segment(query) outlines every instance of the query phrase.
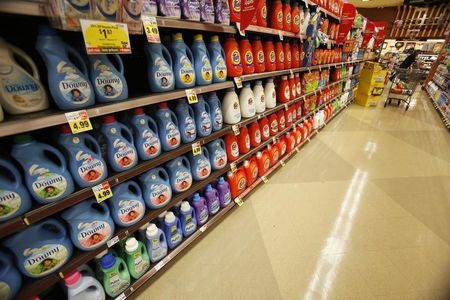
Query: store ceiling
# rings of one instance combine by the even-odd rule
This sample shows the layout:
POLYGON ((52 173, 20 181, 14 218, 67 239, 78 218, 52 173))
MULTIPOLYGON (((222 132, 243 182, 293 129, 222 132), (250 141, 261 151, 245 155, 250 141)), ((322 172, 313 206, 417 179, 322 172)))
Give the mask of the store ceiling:
POLYGON ((351 3, 357 7, 368 8, 385 7, 402 5, 404 1, 402 0, 372 0, 368 1, 356 0, 348 0, 349 3, 351 3))

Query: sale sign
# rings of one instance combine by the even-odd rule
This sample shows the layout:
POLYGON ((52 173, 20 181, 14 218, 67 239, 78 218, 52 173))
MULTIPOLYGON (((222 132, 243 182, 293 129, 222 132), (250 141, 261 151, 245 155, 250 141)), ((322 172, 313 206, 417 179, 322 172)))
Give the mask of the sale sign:
POLYGON ((240 30, 245 30, 250 24, 256 12, 257 4, 258 6, 258 1, 256 0, 242 0, 241 3, 241 15, 240 30))
POLYGON ((386 36, 387 29, 388 23, 383 21, 374 21, 375 26, 378 30, 378 32, 377 37, 374 44, 374 49, 378 48, 382 43, 384 40, 386 36))
POLYGON ((375 23, 368 20, 366 25, 365 30, 363 34, 363 40, 360 48, 366 48, 370 40, 373 36, 375 32, 375 23))
POLYGON ((356 14, 356 10, 355 6, 349 3, 344 3, 343 6, 341 18, 341 22, 339 28, 338 34, 336 39, 336 43, 338 44, 344 42, 353 25, 356 14))

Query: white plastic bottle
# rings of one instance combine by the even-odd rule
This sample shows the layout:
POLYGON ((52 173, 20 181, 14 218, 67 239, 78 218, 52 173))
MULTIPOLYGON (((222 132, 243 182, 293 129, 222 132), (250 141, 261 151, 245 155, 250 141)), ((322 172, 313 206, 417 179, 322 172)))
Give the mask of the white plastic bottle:
POLYGON ((264 89, 262 85, 262 81, 260 80, 256 80, 253 89, 253 91, 255 99, 255 105, 256 113, 261 113, 265 111, 266 107, 265 98, 264 89))
POLYGON ((68 300, 104 300, 106 295, 102 286, 95 278, 88 276, 82 276, 78 271, 74 271, 74 272, 68 275, 64 279, 65 283, 68 288, 67 292, 68 296, 68 300))
POLYGON ((234 88, 228 88, 224 97, 222 101, 222 108, 223 112, 224 122, 228 124, 235 124, 241 121, 241 113, 239 99, 236 93, 234 88))
POLYGON ((241 112, 242 117, 247 118, 249 118, 255 116, 256 112, 255 105, 255 98, 252 90, 250 86, 250 83, 247 82, 242 89, 239 96, 239 100, 241 112))
POLYGON ((267 79, 264 89, 265 101, 266 108, 274 108, 276 105, 276 95, 275 86, 273 80, 273 78, 268 78, 270 79, 267 79))
POLYGON ((6 42, 0 37, 0 103, 7 112, 11 114, 23 114, 47 109, 49 105, 46 93, 42 84, 39 80, 39 73, 36 65, 28 55, 20 49, 6 42), (14 55, 18 56, 26 62, 32 70, 32 74, 30 74, 16 62, 14 55))

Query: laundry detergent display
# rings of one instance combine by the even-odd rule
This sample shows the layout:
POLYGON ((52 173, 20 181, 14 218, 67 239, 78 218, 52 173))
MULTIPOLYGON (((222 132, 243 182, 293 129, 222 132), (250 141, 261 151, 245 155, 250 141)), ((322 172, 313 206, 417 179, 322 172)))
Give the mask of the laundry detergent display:
POLYGON ((184 41, 181 33, 177 33, 173 35, 172 40, 170 44, 170 51, 172 56, 175 79, 176 88, 190 88, 196 85, 196 76, 194 66, 194 57, 192 51, 187 46, 184 41))
POLYGON ((149 85, 152 92, 163 92, 173 90, 175 87, 175 76, 173 70, 172 71, 173 65, 172 58, 169 51, 163 44, 151 43, 147 43, 144 48, 147 58, 148 63, 147 72, 149 85))
POLYGON ((144 160, 155 158, 161 154, 161 143, 158 134, 158 128, 156 122, 149 116, 145 114, 143 108, 134 108, 133 116, 130 121, 133 133, 135 147, 137 151, 139 159, 144 160))
POLYGON ((172 190, 169 179, 169 175, 165 169, 161 167, 157 167, 139 176, 139 181, 141 185, 143 192, 143 198, 147 206, 148 207, 154 209, 159 208, 167 204, 171 200, 172 196, 172 190))

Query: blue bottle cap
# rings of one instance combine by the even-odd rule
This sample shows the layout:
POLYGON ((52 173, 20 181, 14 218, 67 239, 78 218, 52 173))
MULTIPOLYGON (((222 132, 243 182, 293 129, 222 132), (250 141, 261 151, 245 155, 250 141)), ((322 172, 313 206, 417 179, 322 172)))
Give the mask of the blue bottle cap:
POLYGON ((193 197, 193 201, 199 201, 200 200, 200 196, 199 193, 195 193, 193 197))
POLYGON ((212 188, 211 184, 208 184, 206 188, 206 191, 211 191, 212 189, 212 188))
POLYGON ((218 184, 219 182, 219 184, 223 184, 225 180, 224 181, 224 177, 220 177, 219 180, 218 184))
POLYGON ((115 265, 116 260, 115 256, 110 253, 108 253, 108 254, 102 257, 101 261, 101 265, 103 269, 108 269, 115 265))

